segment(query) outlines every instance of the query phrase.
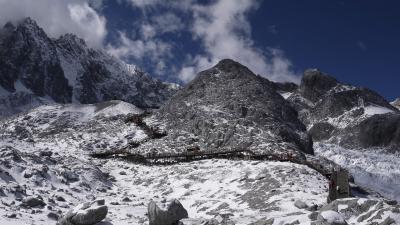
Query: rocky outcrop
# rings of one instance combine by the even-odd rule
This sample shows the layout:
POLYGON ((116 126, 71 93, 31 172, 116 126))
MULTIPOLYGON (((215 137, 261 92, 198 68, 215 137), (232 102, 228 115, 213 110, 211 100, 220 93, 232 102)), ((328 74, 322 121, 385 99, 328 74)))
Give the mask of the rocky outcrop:
POLYGON ((356 146, 357 147, 365 148, 374 147, 385 147, 393 150, 397 150, 400 145, 400 113, 388 113, 384 114, 374 115, 364 120, 360 123, 355 126, 346 129, 344 135, 337 134, 341 137, 341 144, 345 146, 352 147, 356 146))
POLYGON ((170 202, 165 210, 159 208, 155 202, 151 201, 148 206, 148 211, 149 225, 172 225, 177 224, 178 221, 184 218, 188 218, 188 214, 186 210, 178 200, 175 199, 170 202))
POLYGON ((304 72, 304 73, 299 90, 302 96, 314 102, 318 101, 319 99, 331 89, 337 85, 338 83, 336 79, 324 73, 323 73, 317 69, 309 69, 304 72))
POLYGON ((196 78, 169 100, 156 114, 156 118, 166 122, 167 128, 178 134, 171 136, 175 142, 178 136, 191 135, 191 140, 195 139, 194 144, 199 145, 200 149, 245 148, 258 152, 279 151, 284 152, 290 150, 296 152, 313 153, 312 142, 306 131, 305 127, 298 118, 296 110, 278 93, 275 85, 266 79, 256 75, 246 67, 232 60, 224 59, 212 68, 199 73, 196 78))
POLYGON ((73 209, 66 213, 66 215, 59 220, 57 224, 58 225, 94 225, 102 221, 106 216, 108 211, 108 207, 104 205, 104 200, 96 200, 98 201, 89 202, 79 205, 73 209))
POLYGON ((311 224, 320 225, 335 225, 356 224, 396 224, 400 223, 400 206, 394 202, 390 202, 382 200, 378 200, 357 198, 348 198, 344 199, 338 199, 323 207, 321 209, 318 213, 317 219, 311 224))

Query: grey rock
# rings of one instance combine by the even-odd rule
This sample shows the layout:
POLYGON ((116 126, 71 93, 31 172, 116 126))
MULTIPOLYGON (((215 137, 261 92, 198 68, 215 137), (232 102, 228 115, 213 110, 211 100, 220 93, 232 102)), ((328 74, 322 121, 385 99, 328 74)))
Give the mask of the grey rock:
POLYGON ((262 218, 264 219, 261 219, 257 221, 250 224, 251 225, 272 225, 274 223, 274 219, 270 218, 272 219, 262 218))
POLYGON ((180 220, 184 218, 188 218, 188 214, 186 210, 179 201, 175 199, 171 201, 168 205, 166 210, 163 210, 158 207, 154 201, 151 201, 148 206, 148 211, 149 225, 172 225, 176 223, 180 220))
POLYGON ((318 212, 313 212, 309 214, 308 217, 311 221, 313 221, 317 220, 318 214, 318 212))
POLYGON ((56 196, 56 200, 58 201, 65 202, 66 201, 64 197, 60 196, 56 196))
POLYGON ((10 213, 12 214, 7 214, 6 217, 9 218, 17 218, 17 214, 15 213, 10 213))
POLYGON ((308 208, 308 205, 302 201, 300 200, 296 200, 294 204, 297 208, 301 209, 305 209, 308 208))
POLYGON ((322 72, 317 69, 309 69, 304 72, 304 73, 299 89, 300 93, 306 98, 314 102, 319 101, 320 97, 327 93, 331 88, 335 87, 338 83, 336 79, 322 72))
POLYGON ((59 218, 60 217, 59 214, 58 214, 54 212, 49 212, 47 215, 47 217, 53 220, 57 221, 59 218))
POLYGON ((102 221, 106 216, 108 211, 108 207, 104 205, 104 200, 96 200, 98 201, 88 202, 80 205, 76 207, 68 212, 58 221, 57 225, 94 225, 102 221))
POLYGON ((335 130, 335 127, 332 125, 326 122, 320 122, 315 124, 314 124, 310 130, 309 131, 309 132, 313 139, 313 141, 322 141, 330 138, 335 130))
POLYGON ((374 115, 363 121, 359 124, 353 127, 346 129, 341 136, 343 138, 341 144, 348 147, 361 147, 365 148, 374 147, 387 147, 392 149, 397 150, 400 145, 400 113, 391 113, 387 114, 374 115))
POLYGON ((27 207, 44 207, 46 204, 42 199, 38 197, 33 197, 32 196, 25 198, 23 201, 23 205, 27 207))
POLYGON ((346 225, 348 224, 345 220, 342 215, 334 211, 324 211, 319 214, 318 213, 317 219, 315 223, 317 225, 346 225))

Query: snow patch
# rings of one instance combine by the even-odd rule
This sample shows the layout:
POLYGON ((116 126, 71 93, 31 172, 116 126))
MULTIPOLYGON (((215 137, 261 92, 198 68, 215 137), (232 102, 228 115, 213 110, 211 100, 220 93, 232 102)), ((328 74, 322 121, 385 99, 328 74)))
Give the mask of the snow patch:
POLYGON ((288 99, 292 94, 292 92, 287 92, 283 93, 279 93, 284 99, 288 99))
POLYGON ((372 115, 383 114, 389 113, 393 112, 393 110, 385 107, 375 105, 371 105, 364 108, 364 114, 372 116, 372 115))
POLYGON ((31 94, 33 93, 32 91, 24 86, 20 80, 18 80, 14 83, 14 87, 17 93, 18 92, 23 92, 31 94))

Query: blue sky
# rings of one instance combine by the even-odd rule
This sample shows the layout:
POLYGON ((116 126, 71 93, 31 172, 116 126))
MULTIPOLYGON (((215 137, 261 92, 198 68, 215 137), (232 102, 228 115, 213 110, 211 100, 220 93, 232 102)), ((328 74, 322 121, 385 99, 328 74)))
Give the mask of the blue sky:
POLYGON ((0 22, 29 16, 38 21, 49 35, 55 37, 67 32, 75 33, 84 38, 91 47, 102 48, 128 63, 136 64, 153 76, 164 80, 184 83, 190 81, 197 72, 209 68, 222 58, 232 58, 247 66, 256 73, 276 81, 291 81, 298 82, 305 68, 315 67, 334 76, 340 81, 375 90, 390 100, 400 96, 398 85, 400 81, 400 2, 395 0, 377 1, 373 0, 249 0, 83 0, 54 1, 50 0, 19 0, 0 0, 0 22))
MULTIPOLYGON (((270 48, 281 50, 284 57, 292 63, 290 69, 294 75, 300 75, 306 68, 316 67, 334 76, 339 80, 343 82, 370 88, 380 93, 390 100, 400 96, 400 2, 393 0, 382 1, 360 0, 337 1, 327 0, 304 0, 300 1, 288 0, 272 1, 266 0, 257 2, 254 7, 245 12, 245 16, 251 28, 249 38, 254 42, 253 46, 267 56, 270 48)), ((174 42, 174 52, 170 64, 176 66, 185 61, 185 54, 202 54, 203 42, 199 40, 193 40, 193 34, 185 29, 183 31, 162 36, 168 42, 174 42)), ((123 4, 111 4, 104 11, 115 17, 116 24, 109 20, 110 29, 119 23, 124 24, 119 29, 129 29, 129 22, 122 22, 129 18, 133 20, 144 18, 136 15, 144 12, 134 7, 127 7, 123 4)), ((145 13, 150 15, 159 14, 163 8, 154 7, 145 13)), ((184 20, 190 20, 187 15, 183 14, 178 10, 174 12, 184 20)), ((168 76, 173 80, 176 76, 161 74, 160 76, 168 76)), ((146 65, 147 70, 152 71, 152 65, 146 65)), ((207 2, 214 4, 213 0, 207 2)), ((136 59, 131 59, 133 63, 136 59)))

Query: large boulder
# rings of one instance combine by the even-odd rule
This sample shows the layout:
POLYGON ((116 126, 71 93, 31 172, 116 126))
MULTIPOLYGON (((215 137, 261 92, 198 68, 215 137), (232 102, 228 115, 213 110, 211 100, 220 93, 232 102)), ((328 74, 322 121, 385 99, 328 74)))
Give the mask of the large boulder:
POLYGON ((36 197, 31 196, 26 198, 23 201, 23 205, 27 207, 42 207, 46 205, 46 204, 40 196, 36 197))
POLYGON ((188 218, 188 214, 186 210, 178 200, 174 199, 168 205, 166 209, 160 209, 154 201, 151 201, 148 206, 148 211, 149 225, 171 225, 175 224, 180 220, 184 218, 188 218))
POLYGON ((104 205, 104 200, 96 200, 98 201, 94 201, 81 204, 76 207, 68 212, 67 212, 65 216, 60 219, 57 224, 58 225, 94 225, 102 221, 106 216, 108 212, 108 207, 104 205))
POLYGON ((324 211, 319 214, 318 215, 315 225, 347 225, 347 223, 343 217, 342 215, 337 212, 330 210, 328 211, 324 211))

